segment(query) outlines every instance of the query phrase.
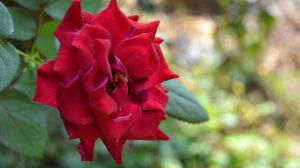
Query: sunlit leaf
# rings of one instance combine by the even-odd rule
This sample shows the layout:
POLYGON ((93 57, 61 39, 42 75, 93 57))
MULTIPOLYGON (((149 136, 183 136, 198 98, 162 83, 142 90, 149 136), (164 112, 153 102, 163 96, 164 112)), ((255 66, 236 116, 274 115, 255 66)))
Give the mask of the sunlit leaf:
POLYGON ((208 120, 208 115, 205 110, 202 106, 193 95, 190 91, 189 91, 181 84, 175 80, 172 80, 165 82, 164 85, 169 92, 168 93, 169 97, 169 101, 167 107, 167 114, 177 119, 185 121, 191 123, 200 123, 208 120))

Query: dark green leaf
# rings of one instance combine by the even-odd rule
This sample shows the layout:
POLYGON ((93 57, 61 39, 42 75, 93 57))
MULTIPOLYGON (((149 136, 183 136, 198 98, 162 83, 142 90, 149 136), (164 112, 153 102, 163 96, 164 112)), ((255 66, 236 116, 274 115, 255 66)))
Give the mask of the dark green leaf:
POLYGON ((32 16, 23 10, 19 8, 11 7, 13 8, 9 8, 9 11, 13 19, 14 27, 14 31, 10 37, 11 38, 19 40, 28 40, 34 37, 35 36, 36 28, 36 24, 32 16))
POLYGON ((12 91, 0 93, 0 143, 18 153, 33 157, 41 157, 46 143, 48 138, 47 133, 46 123, 44 119, 46 117, 41 117, 40 109, 39 109, 26 97, 22 94, 18 92, 12 91))
POLYGON ((168 93, 169 97, 169 101, 167 107, 167 114, 177 119, 185 121, 191 123, 200 123, 208 120, 208 116, 205 110, 193 95, 190 91, 189 91, 181 84, 175 80, 171 80, 164 83, 164 85, 169 91, 168 93))
POLYGON ((49 21, 42 25, 42 26, 39 32, 38 36, 36 40, 36 46, 39 51, 49 59, 54 58, 55 58, 57 54, 56 50, 55 41, 54 31, 55 31, 59 23, 59 21, 49 21))
POLYGON ((0 37, 6 37, 10 35, 14 30, 14 28, 12 18, 10 14, 5 6, 1 1, 0 4, 0 19, 1 17, 0 22, 0 37))
POLYGON ((22 73, 22 74, 20 78, 18 80, 15 85, 15 89, 23 93, 28 97, 31 99, 33 98, 35 92, 36 84, 36 73, 34 71, 26 70, 22 73))
MULTIPOLYGON (((45 10, 46 13, 52 17, 58 19, 62 19, 64 16, 69 7, 72 2, 72 0, 57 0, 47 6, 45 10)), ((95 13, 96 12, 100 9, 101 3, 102 0, 82 0, 82 8, 87 11, 91 13, 95 13)))
POLYGON ((11 83, 15 76, 19 66, 20 62, 20 58, 15 48, 10 44, 4 44, 0 45, 0 91, 2 91, 4 89, 11 83))
POLYGON ((48 1, 49 0, 13 0, 15 1, 21 5, 30 9, 35 10, 39 9, 40 6, 48 1))

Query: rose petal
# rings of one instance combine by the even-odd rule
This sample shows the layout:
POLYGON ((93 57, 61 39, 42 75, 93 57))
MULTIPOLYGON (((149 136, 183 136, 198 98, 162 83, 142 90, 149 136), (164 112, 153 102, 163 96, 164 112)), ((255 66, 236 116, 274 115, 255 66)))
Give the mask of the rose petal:
POLYGON ((63 39, 60 45, 57 58, 54 67, 54 71, 55 71, 61 76, 64 78, 69 77, 67 76, 73 75, 78 71, 79 67, 78 62, 77 64, 76 58, 75 56, 77 51, 76 50, 71 44, 73 40, 77 35, 77 33, 72 32, 68 32, 63 34, 63 39))
POLYGON ((159 57, 161 65, 160 63, 160 65, 156 71, 150 78, 150 80, 154 80, 155 82, 155 79, 161 83, 164 81, 179 77, 179 75, 175 74, 169 67, 167 63, 164 58, 162 51, 159 45, 158 44, 154 44, 155 49, 159 57))
POLYGON ((100 75, 100 72, 97 67, 93 64, 92 65, 89 70, 84 76, 82 79, 82 81, 84 85, 85 90, 88 96, 88 101, 89 105, 91 108, 96 119, 105 119, 109 118, 109 116, 118 110, 118 106, 114 99, 107 94, 106 90, 106 86, 108 81, 108 77, 106 76, 100 75))
POLYGON ((78 146, 78 150, 81 156, 81 160, 84 161, 93 161, 94 146, 96 141, 99 138, 91 136, 93 137, 81 138, 80 141, 81 141, 79 145, 78 146))
POLYGON ((113 55, 112 54, 110 58, 111 69, 117 71, 118 71, 126 75, 128 74, 126 69, 122 62, 121 62, 119 58, 113 55))
POLYGON ((154 100, 149 100, 145 102, 142 104, 142 107, 143 111, 149 112, 154 111, 165 111, 165 107, 161 105, 161 104, 154 100))
POLYGON ((146 33, 134 37, 127 40, 122 43, 117 49, 115 53, 115 54, 121 61, 125 66, 127 70, 129 77, 136 79, 141 78, 145 78, 151 75, 155 70, 159 64, 159 58, 152 44, 153 33, 146 33))
POLYGON ((113 158, 117 163, 118 164, 120 165, 122 162, 122 153, 125 142, 125 140, 123 139, 118 142, 116 141, 114 141, 108 138, 109 139, 105 138, 102 138, 102 140, 104 144, 113 158))
POLYGON ((74 124, 66 120, 63 120, 64 125, 67 132, 69 136, 69 139, 84 138, 85 138, 93 136, 101 138, 100 129, 99 131, 98 127, 95 122, 91 124, 82 126, 74 124))
POLYGON ((128 87, 127 83, 124 78, 120 78, 119 83, 116 89, 113 91, 112 96, 116 102, 120 105, 122 105, 122 103, 126 102, 126 101, 128 94, 128 87))
POLYGON ((146 82, 142 83, 137 82, 134 84, 135 89, 140 90, 147 89, 152 87, 158 84, 171 79, 178 78, 179 76, 172 71, 169 67, 165 60, 162 52, 161 49, 158 44, 154 44, 155 48, 160 60, 160 64, 154 72, 148 79, 146 82))
MULTIPOLYGON (((85 69, 89 67, 95 57, 96 53, 95 54, 96 48, 96 39, 109 39, 111 38, 109 32, 102 27, 98 26, 90 25, 86 24, 82 29, 76 38, 73 40, 72 45, 78 49, 77 60, 80 66, 85 69)), ((110 48, 110 44, 102 44, 107 46, 103 46, 103 48, 110 48)))
POLYGON ((153 33, 153 35, 155 35, 157 31, 159 25, 159 21, 155 21, 145 24, 140 24, 136 22, 132 21, 132 23, 134 26, 135 27, 133 35, 136 35, 134 36, 139 35, 145 33, 153 33))
POLYGON ((139 16, 138 15, 134 15, 132 16, 128 16, 129 19, 135 22, 137 22, 139 20, 139 16))
POLYGON ((135 123, 128 132, 127 134, 127 138, 131 140, 166 140, 170 139, 166 136, 163 136, 162 132, 158 129, 158 127, 161 121, 165 119, 165 113, 164 113, 160 111, 155 111, 157 112, 143 112, 141 117, 135 123))
POLYGON ((56 28, 55 34, 59 41, 62 41, 63 39, 63 34, 67 32, 75 32, 79 30, 80 30, 84 23, 83 24, 82 16, 82 12, 81 7, 80 0, 74 0, 73 2, 66 13, 61 23, 57 29, 56 28))
POLYGON ((164 42, 164 39, 163 39, 159 37, 155 37, 154 42, 154 43, 158 44, 162 44, 160 43, 164 42))
POLYGON ((80 78, 82 74, 83 73, 79 72, 74 76, 72 76, 64 81, 64 83, 62 83, 58 89, 57 94, 57 104, 60 114, 63 119, 68 121, 71 123, 82 126, 85 125, 91 124, 95 121, 93 115, 89 106, 89 103, 88 98, 84 89, 81 83, 81 82, 80 78))
POLYGON ((161 106, 165 109, 166 106, 168 102, 168 96, 165 91, 166 90, 164 90, 159 86, 155 86, 148 90, 148 99, 151 100, 158 102, 158 103, 162 105, 161 106))
POLYGON ((82 78, 82 81, 84 85, 84 87, 86 91, 90 91, 95 90, 100 87, 105 87, 107 83, 108 79, 108 76, 104 75, 103 74, 96 64, 96 63, 95 59, 92 64, 90 66, 88 70, 87 70, 82 78))
POLYGON ((133 103, 127 102, 128 103, 124 103, 122 107, 121 106, 119 110, 113 117, 112 115, 112 119, 106 121, 102 118, 97 118, 101 131, 104 137, 109 137, 117 141, 119 141, 122 137, 134 123, 136 121, 137 121, 141 114, 141 108, 133 103))
POLYGON ((55 108, 57 107, 56 96, 57 89, 59 85, 61 79, 58 77, 57 73, 53 71, 53 67, 55 63, 55 60, 53 60, 45 63, 38 68, 37 77, 37 83, 36 94, 33 100, 41 103, 46 104, 55 108))
POLYGON ((94 18, 95 16, 95 15, 85 11, 82 11, 83 17, 83 22, 86 24, 90 24, 94 18))
POLYGON ((132 25, 127 17, 119 8, 117 4, 116 0, 111 0, 111 1, 108 7, 103 11, 97 15, 94 19, 92 23, 97 25, 97 24, 105 28, 111 33, 112 37, 112 46, 111 50, 114 51, 114 50, 128 35, 132 28, 132 25))
MULTIPOLYGON (((89 103, 92 110, 94 114, 97 119, 104 119, 107 115, 107 117, 113 114, 117 111, 118 107, 118 105, 113 98, 108 95, 106 91, 106 88, 104 87, 100 88, 100 86, 98 89, 91 91, 88 92, 89 98, 89 103)), ((101 122, 100 120, 99 122, 101 122)))
POLYGON ((96 42, 96 59, 98 68, 99 68, 104 75, 108 75, 110 79, 112 79, 112 75, 111 68, 109 62, 109 52, 111 45, 111 41, 106 39, 97 39, 96 42))
POLYGON ((141 114, 141 108, 138 106, 132 103, 127 102, 129 103, 124 104, 124 105, 112 120, 108 121, 102 121, 102 122, 98 124, 102 126, 98 128, 102 129, 101 130, 102 135, 103 133, 103 137, 102 139, 106 147, 109 151, 117 163, 120 164, 122 160, 122 150, 126 139, 125 137, 128 131, 136 121, 140 118, 141 114))

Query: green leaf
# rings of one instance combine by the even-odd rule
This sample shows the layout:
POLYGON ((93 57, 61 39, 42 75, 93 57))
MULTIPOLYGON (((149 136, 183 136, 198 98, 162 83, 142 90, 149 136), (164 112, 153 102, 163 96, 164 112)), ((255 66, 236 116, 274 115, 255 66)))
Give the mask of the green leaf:
POLYGON ((167 107, 167 114, 177 119, 185 121, 191 123, 200 123, 208 120, 209 119, 208 115, 205 110, 189 90, 188 90, 181 84, 177 81, 175 80, 172 80, 165 82, 164 85, 169 92, 168 93, 169 97, 169 101, 167 107))
POLYGON ((1 17, 0 22, 0 37, 6 37, 10 35, 14 30, 14 28, 12 18, 10 14, 5 6, 1 1, 0 4, 0 19, 1 17))
POLYGON ((36 40, 36 46, 39 51, 45 56, 49 59, 55 58, 57 54, 56 49, 55 42, 55 38, 54 33, 56 29, 59 24, 59 21, 50 21, 43 24, 39 32, 38 36, 36 40))
POLYGON ((60 43, 58 39, 56 37, 55 40, 55 46, 57 53, 60 47, 60 43))
POLYGON ((41 117, 40 109, 33 104, 27 97, 22 94, 18 92, 12 91, 8 91, 6 92, 0 93, 0 142, 1 143, 8 148, 18 153, 33 157, 41 157, 48 138, 47 134, 47 130, 46 126, 45 117, 41 117))
POLYGON ((4 90, 12 81, 14 78, 18 69, 20 62, 20 58, 15 48, 10 44, 7 43, 5 44, 0 45, 0 91, 4 90))
POLYGON ((18 40, 23 40, 21 41, 29 40, 35 36, 36 30, 36 24, 34 20, 31 15, 19 8, 13 7, 8 9, 13 19, 14 26, 15 30, 14 31, 10 37, 11 38, 18 40))
POLYGON ((82 8, 86 11, 91 12, 89 13, 94 13, 98 12, 101 6, 102 0, 83 0, 82 3, 82 8))
POLYGON ((49 5, 45 8, 45 12, 52 17, 56 19, 62 19, 64 17, 65 13, 70 5, 72 1, 73 0, 58 0, 54 2, 49 5))
POLYGON ((49 0, 13 0, 15 1, 21 5, 30 9, 35 10, 39 9, 40 6, 44 4, 44 3, 48 1, 49 0))
POLYGON ((34 71, 32 71, 25 69, 20 78, 18 80, 14 86, 15 89, 25 94, 28 98, 32 99, 34 97, 36 86, 36 72, 34 71))
MULTIPOLYGON (((52 3, 51 3, 46 7, 45 12, 52 17, 56 19, 61 19, 63 18, 65 14, 72 2, 72 0, 57 0, 52 3)), ((82 0, 82 8, 87 11, 91 13, 95 13, 96 12, 100 9, 101 3, 102 0, 82 0)))

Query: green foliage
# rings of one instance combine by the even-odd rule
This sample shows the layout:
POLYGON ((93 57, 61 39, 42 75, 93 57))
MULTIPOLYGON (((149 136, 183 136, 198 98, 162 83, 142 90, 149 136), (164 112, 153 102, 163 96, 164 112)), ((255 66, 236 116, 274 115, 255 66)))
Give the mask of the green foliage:
POLYGON ((20 8, 12 7, 8 9, 12 17, 14 25, 14 31, 10 37, 11 38, 18 40, 23 40, 21 41, 29 40, 35 36, 36 30, 36 23, 30 14, 22 9, 20 8))
MULTIPOLYGON (((56 19, 62 19, 65 14, 65 13, 70 5, 72 1, 73 0, 55 0, 51 3, 49 3, 45 9, 45 12, 52 17, 56 19)), ((101 5, 101 0, 82 0, 82 8, 87 11, 91 13, 94 13, 98 11, 101 5)))
POLYGON ((101 6, 101 4, 102 0, 83 0, 82 3, 82 8, 87 11, 91 13, 95 13, 98 12, 101 6))
POLYGON ((0 142, 5 146, 13 150, 18 153, 33 157, 42 157, 43 151, 48 138, 47 134, 46 123, 44 119, 40 117, 38 109, 35 106, 30 100, 20 93, 11 91, 9 91, 0 93, 0 135, 1 137, 0 142))
POLYGON ((14 79, 18 69, 20 63, 20 59, 18 54, 15 48, 11 44, 7 43, 5 44, 1 44, 0 47, 0 91, 4 90, 12 81, 14 79))
POLYGON ((36 39, 36 43, 35 43, 37 48, 47 59, 51 59, 56 57, 57 51, 55 45, 55 39, 54 35, 53 35, 59 23, 59 21, 57 21, 53 20, 55 21, 50 21, 43 24, 40 29, 38 35, 38 36, 36 39))
POLYGON ((28 98, 32 99, 34 97, 36 86, 36 72, 29 70, 25 69, 22 73, 21 76, 15 84, 14 87, 17 90, 25 94, 28 98))
POLYGON ((6 37, 10 35, 14 30, 13 22, 10 14, 7 9, 1 1, 0 4, 0 19, 1 17, 0 24, 0 28, 1 26, 0 33, 0 37, 6 37))
POLYGON ((240 81, 242 81, 249 85, 256 82, 256 78, 251 77, 256 75, 256 64, 263 51, 268 39, 266 38, 269 34, 275 22, 274 17, 269 14, 266 9, 261 7, 256 4, 255 13, 251 7, 251 2, 243 1, 220 1, 220 4, 225 14, 219 17, 219 26, 216 32, 216 38, 217 46, 224 55, 225 59, 223 64, 220 66, 219 70, 223 73, 229 73, 230 78, 240 81), (251 16, 252 12, 254 16, 251 16))
POLYGON ((39 9, 40 6, 49 1, 50 0, 13 0, 15 1, 21 5, 30 9, 35 10, 39 9))
POLYGON ((45 12, 52 17, 56 19, 62 19, 65 13, 72 1, 73 0, 57 0, 55 1, 50 4, 45 8, 45 12))
POLYGON ((202 106, 198 101, 196 98, 194 98, 193 94, 189 91, 181 84, 175 80, 172 80, 165 82, 164 85, 169 92, 168 91, 169 99, 166 111, 168 115, 177 119, 191 123, 200 123, 208 120, 208 116, 206 112, 202 106))

